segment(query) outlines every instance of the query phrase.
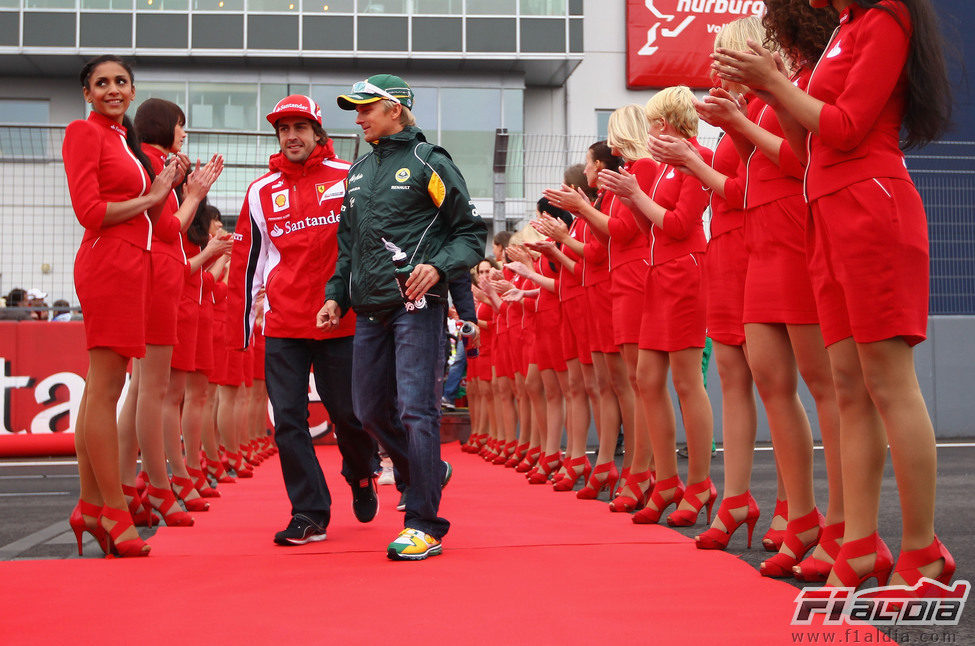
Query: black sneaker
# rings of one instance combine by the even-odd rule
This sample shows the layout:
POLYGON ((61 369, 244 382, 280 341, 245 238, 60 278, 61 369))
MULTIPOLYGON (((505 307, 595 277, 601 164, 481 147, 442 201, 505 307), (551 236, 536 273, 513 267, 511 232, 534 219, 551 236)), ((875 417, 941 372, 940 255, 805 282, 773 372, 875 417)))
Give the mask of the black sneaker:
POLYGON ((279 545, 302 545, 311 542, 322 541, 326 539, 326 532, 324 527, 302 514, 295 514, 286 529, 275 534, 274 542, 279 545))
POLYGON ((361 479, 356 483, 351 484, 352 494, 353 498, 352 503, 353 511, 355 516, 358 521, 364 523, 369 522, 375 518, 378 508, 378 500, 376 495, 375 478, 370 477, 361 479))
POLYGON ((406 498, 407 494, 405 488, 401 493, 399 500, 396 506, 397 511, 405 512, 406 506, 406 498))
POLYGON ((441 460, 445 466, 445 473, 442 480, 442 489, 446 487, 450 480, 452 476, 452 465, 445 460, 441 460))

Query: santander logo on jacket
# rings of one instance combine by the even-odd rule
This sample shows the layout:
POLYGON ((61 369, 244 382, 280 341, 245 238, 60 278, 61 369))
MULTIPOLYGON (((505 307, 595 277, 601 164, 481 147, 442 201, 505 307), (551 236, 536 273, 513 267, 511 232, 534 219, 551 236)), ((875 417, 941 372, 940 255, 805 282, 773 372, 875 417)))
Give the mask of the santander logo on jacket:
POLYGON ((304 164, 295 164, 280 153, 272 155, 269 162, 270 172, 253 182, 247 191, 235 232, 231 263, 227 318, 232 347, 246 347, 254 324, 253 304, 261 288, 265 289, 264 334, 273 337, 318 339, 348 336, 354 333, 354 314, 344 317, 338 329, 325 333, 315 325, 316 314, 324 301, 325 284, 334 272, 338 252, 336 239, 345 192, 345 182, 350 164, 335 157, 332 143, 329 139, 326 145, 316 147, 304 164))

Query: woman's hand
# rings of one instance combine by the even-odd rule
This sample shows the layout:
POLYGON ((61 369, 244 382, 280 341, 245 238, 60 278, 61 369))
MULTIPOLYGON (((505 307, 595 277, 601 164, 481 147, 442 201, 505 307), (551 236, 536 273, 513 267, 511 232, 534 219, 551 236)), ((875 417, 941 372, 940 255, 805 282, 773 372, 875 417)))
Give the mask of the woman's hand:
POLYGON ((497 280, 491 282, 492 287, 496 293, 502 295, 508 291, 514 288, 513 284, 507 280, 497 280))
POLYGON ((477 285, 472 284, 472 294, 474 299, 479 302, 490 304, 490 300, 483 290, 477 285))
POLYGON ((632 198, 641 190, 635 176, 622 167, 619 172, 604 169, 599 172, 599 179, 607 189, 614 193, 616 196, 625 201, 631 202, 632 198))
POLYGON ((589 206, 590 202, 588 196, 580 189, 567 186, 564 183, 560 188, 556 189, 551 188, 543 190, 543 194, 553 205, 578 215, 582 212, 585 206, 589 206))
POLYGON ((535 230, 547 237, 560 242, 564 242, 569 236, 568 228, 564 221, 558 218, 554 218, 546 213, 542 213, 537 219, 532 221, 531 224, 535 230))
POLYGON ((519 302, 523 300, 525 296, 524 290, 516 288, 512 288, 514 289, 509 290, 502 296, 502 300, 509 302, 519 302))
POLYGON ((505 267, 517 274, 523 277, 529 277, 532 270, 527 266, 523 263, 519 261, 505 263, 505 267))
POLYGON ((152 200, 152 204, 157 204, 165 200, 173 188, 175 179, 179 169, 179 163, 171 162, 166 164, 153 181, 149 191, 148 195, 152 200))
POLYGON ((171 188, 175 188, 183 182, 192 165, 187 155, 180 153, 176 153, 166 161, 167 164, 177 164, 177 174, 174 183, 171 188))
POLYGON ((517 244, 511 245, 507 247, 508 256, 510 260, 520 262, 526 265, 532 265, 532 257, 526 246, 517 244))
POLYGON ((713 88, 703 101, 694 100, 694 105, 700 118, 709 124, 723 129, 734 128, 747 119, 746 113, 747 104, 742 96, 736 97, 722 88, 713 88))
POLYGON ((549 258, 555 258, 557 249, 554 242, 550 240, 544 240, 542 241, 526 244, 529 248, 544 255, 549 258))
POLYGON ((701 157, 699 153, 688 140, 664 134, 658 137, 651 136, 649 142, 649 149, 654 158, 659 161, 685 171, 688 165, 701 157))
POLYGON ((206 165, 201 167, 199 159, 197 160, 195 168, 188 174, 184 194, 188 198, 193 198, 201 201, 208 193, 213 184, 222 172, 224 163, 223 155, 214 155, 206 165))
POLYGON ((225 254, 230 255, 233 243, 232 235, 228 233, 222 236, 214 236, 210 238, 204 249, 203 253, 209 254, 209 257, 218 256, 225 254))
POLYGON ((488 274, 488 278, 493 281, 498 280, 504 280, 504 274, 500 270, 492 267, 488 274))
POLYGON ((718 77, 736 83, 747 86, 757 93, 764 100, 768 98, 774 101, 773 97, 765 92, 783 79, 788 79, 788 71, 780 54, 773 53, 755 41, 748 40, 749 51, 735 51, 720 47, 710 56, 713 60, 712 69, 718 77))

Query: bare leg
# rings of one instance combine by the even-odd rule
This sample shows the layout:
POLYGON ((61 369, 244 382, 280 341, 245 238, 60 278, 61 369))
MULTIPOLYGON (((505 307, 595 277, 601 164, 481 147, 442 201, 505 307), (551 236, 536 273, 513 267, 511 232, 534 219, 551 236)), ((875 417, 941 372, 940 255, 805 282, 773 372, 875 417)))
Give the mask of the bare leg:
POLYGON ((202 434, 202 444, 208 460, 219 460, 218 443, 216 437, 216 409, 217 385, 208 383, 207 390, 207 397, 206 402, 202 416, 203 421, 202 434))
MULTIPOLYGON (((622 353, 605 354, 610 374, 610 381, 618 402, 623 430, 624 442, 624 449, 623 468, 630 468, 634 456, 633 444, 637 429, 637 410, 642 408, 642 404, 637 404, 636 395, 629 377, 629 372, 622 353)), ((615 449, 615 437, 614 439, 614 453, 615 449)), ((645 429, 645 424, 640 426, 645 429)))
POLYGON ((572 459, 584 456, 586 452, 587 435, 591 417, 582 363, 577 359, 571 359, 566 362, 567 368, 563 382, 567 409, 572 411, 567 417, 567 445, 566 458, 572 459))
MULTIPOLYGON (((709 478, 713 437, 713 416, 709 398, 705 389, 701 370, 702 360, 702 348, 689 348, 670 353, 669 360, 674 387, 678 398, 687 440, 688 454, 688 474, 687 481, 689 485, 701 482, 709 478)), ((685 496, 677 509, 693 510, 694 506, 690 496, 685 496)), ((710 490, 698 494, 699 501, 704 502, 709 498, 710 490)))
POLYGON ((543 452, 547 456, 559 454, 561 447, 561 436, 564 423, 563 398, 562 388, 557 373, 553 370, 546 369, 541 371, 545 402, 546 431, 543 452))
POLYGON ((173 346, 147 345, 145 357, 139 362, 138 404, 136 423, 136 430, 142 455, 142 468, 149 477, 150 482, 166 481, 166 454, 164 446, 163 419, 163 407, 170 380, 170 367, 173 346))
POLYGON ((598 426, 599 448, 595 464, 601 464, 613 461, 614 457, 617 436, 621 422, 621 414, 618 400, 612 385, 608 356, 602 353, 593 353, 594 385, 598 401, 599 421, 598 426))
MULTIPOLYGON (((637 438, 646 437, 652 447, 656 469, 656 478, 659 483, 677 475, 676 446, 676 421, 672 403, 667 388, 667 378, 670 356, 665 352, 639 349, 637 369, 637 391, 644 408, 647 425, 649 432, 642 435, 638 433, 637 438)), ((638 442, 636 449, 637 456, 631 468, 633 472, 638 473, 649 469, 649 457, 638 442)), ((667 500, 673 499, 674 488, 658 492, 667 500)), ((651 502, 647 508, 658 509, 651 502)), ((700 361, 696 372, 700 375, 700 361)))
POLYGON ((134 359, 132 363, 132 372, 128 390, 117 420, 118 430, 119 468, 122 484, 134 486, 136 481, 138 456, 139 452, 139 439, 137 435, 137 415, 142 359, 134 359))
POLYGON ((531 435, 530 444, 531 448, 540 447, 544 452, 547 429, 547 409, 541 373, 536 364, 530 364, 525 382, 526 390, 530 402, 533 419, 531 427, 531 435))

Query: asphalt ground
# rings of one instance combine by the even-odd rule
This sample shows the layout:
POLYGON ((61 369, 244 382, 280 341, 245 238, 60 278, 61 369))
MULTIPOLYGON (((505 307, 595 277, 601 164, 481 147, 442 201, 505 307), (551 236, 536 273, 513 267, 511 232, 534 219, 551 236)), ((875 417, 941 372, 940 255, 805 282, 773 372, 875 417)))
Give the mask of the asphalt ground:
MULTIPOLYGON (((67 525, 67 519, 78 498, 79 491, 76 465, 73 459, 56 458, 0 459, 0 560, 78 558, 74 536, 67 525)), ((938 450, 939 471, 936 525, 940 539, 949 547, 957 563, 956 580, 975 580, 975 547, 972 518, 975 511, 971 496, 974 485, 975 443, 960 440, 940 442, 938 450)), ((751 550, 746 548, 744 527, 733 538, 727 551, 756 568, 768 554, 761 547, 761 537, 767 528, 775 502, 776 484, 773 455, 769 447, 758 447, 755 454, 752 491, 762 510, 762 518, 756 527, 751 550)), ((936 643, 975 644, 975 601, 972 601, 956 627, 896 627, 890 634, 896 643, 936 643)), ((893 473, 888 460, 883 486, 880 514, 880 533, 895 556, 900 552, 900 514, 893 473)), ((815 458, 817 499, 822 506, 826 501, 826 479, 822 451, 817 449, 815 458)), ((713 459, 712 478, 721 490, 723 467, 720 450, 713 459)), ((691 538, 703 531, 703 516, 696 527, 675 529, 691 538)), ((92 540, 87 534, 86 558, 99 558, 92 540)), ((139 532, 146 540, 156 531, 144 528, 139 532)), ((522 477, 509 469, 510 478, 522 477)), ((608 500, 608 493, 602 492, 600 500, 608 500)), ((502 468, 484 464, 484 468, 502 468)), ((598 504, 580 500, 580 504, 598 504)), ((799 588, 799 582, 789 580, 799 588)))

